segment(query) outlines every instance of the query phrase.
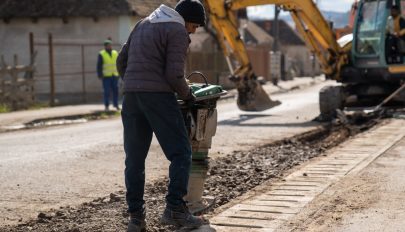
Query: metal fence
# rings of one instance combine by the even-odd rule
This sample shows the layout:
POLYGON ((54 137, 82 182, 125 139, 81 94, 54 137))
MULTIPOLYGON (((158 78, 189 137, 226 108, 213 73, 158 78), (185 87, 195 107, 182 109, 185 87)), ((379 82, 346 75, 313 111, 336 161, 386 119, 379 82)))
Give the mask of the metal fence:
MULTIPOLYGON (((51 106, 59 104, 84 103, 100 98, 102 91, 100 81, 97 79, 96 66, 98 54, 103 47, 102 43, 91 43, 83 41, 56 39, 50 34, 46 38, 35 38, 31 33, 29 39, 31 52, 38 52, 37 67, 37 71, 35 74, 35 83, 38 100, 43 101, 48 101, 51 106)), ((121 44, 113 44, 114 49, 120 49, 121 44)))
MULTIPOLYGON (((103 49, 103 45, 99 43, 91 43, 83 41, 60 39, 54 39, 51 33, 45 38, 35 38, 31 33, 29 39, 31 53, 38 52, 37 57, 35 79, 35 85, 37 100, 44 102, 48 102, 52 106, 62 104, 73 104, 100 101, 102 92, 101 83, 97 78, 96 67, 97 59, 99 51, 103 49)), ((186 73, 190 73, 197 70, 203 72, 208 78, 210 83, 215 84, 220 84, 227 88, 235 86, 228 80, 229 70, 223 55, 221 51, 211 52, 207 52, 190 52, 187 56, 186 73)), ((119 50, 121 46, 120 44, 113 44, 114 49, 119 50)))

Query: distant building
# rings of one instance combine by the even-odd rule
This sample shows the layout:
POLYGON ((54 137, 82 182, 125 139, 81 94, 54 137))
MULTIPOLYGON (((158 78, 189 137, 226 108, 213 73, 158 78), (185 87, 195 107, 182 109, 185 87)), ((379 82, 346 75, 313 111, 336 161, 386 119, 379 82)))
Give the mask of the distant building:
MULTIPOLYGON (((304 41, 300 36, 289 24, 282 20, 279 20, 279 39, 280 49, 287 59, 291 59, 290 60, 285 61, 291 63, 287 66, 297 70, 296 76, 311 76, 315 72, 316 74, 320 73, 319 63, 314 64, 312 55, 310 51, 307 47, 304 41)), ((273 30, 274 20, 255 20, 254 22, 265 31, 274 38, 274 32, 273 30)))
POLYGON ((260 76, 269 81, 271 81, 272 76, 271 75, 270 54, 273 44, 273 38, 265 31, 252 21, 246 20, 241 20, 242 36, 244 40, 251 64, 256 75, 260 76))
POLYGON ((55 94, 60 103, 73 103, 82 101, 84 97, 88 100, 97 99, 101 93, 101 84, 96 75, 96 63, 98 51, 103 48, 102 42, 109 37, 114 40, 116 50, 125 42, 131 30, 137 21, 147 16, 162 3, 172 7, 176 4, 177 0, 53 0, 0 0, 0 55, 4 56, 6 61, 11 62, 14 54, 18 55, 20 63, 28 63, 30 50, 29 43, 29 33, 32 32, 34 36, 34 49, 38 51, 37 60, 37 71, 35 77, 35 88, 38 99, 46 101, 49 95, 50 89, 49 77, 50 73, 48 43, 48 33, 52 34, 54 46, 55 94), (85 97, 82 92, 86 92, 85 97))
MULTIPOLYGON (((190 35, 191 42, 189 46, 189 51, 187 55, 186 68, 186 75, 194 71, 199 71, 203 73, 207 78, 209 83, 222 85, 225 88, 234 88, 235 84, 228 79, 230 72, 222 51, 215 36, 206 31, 205 28, 201 27, 197 29, 196 33, 190 35)), ((202 82, 201 78, 196 78, 191 81, 202 82)))

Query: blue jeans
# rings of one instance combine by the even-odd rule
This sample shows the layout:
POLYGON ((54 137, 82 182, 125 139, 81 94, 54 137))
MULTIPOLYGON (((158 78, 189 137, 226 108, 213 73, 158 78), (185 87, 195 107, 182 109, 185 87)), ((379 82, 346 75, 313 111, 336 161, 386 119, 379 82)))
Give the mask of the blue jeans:
POLYGON ((103 95, 104 99, 104 103, 105 107, 108 107, 110 103, 110 92, 112 92, 113 96, 113 103, 114 107, 118 107, 118 79, 120 79, 116 76, 111 76, 113 77, 105 77, 101 80, 103 80, 103 91, 104 91, 103 95))
POLYGON ((168 193, 166 196, 166 202, 168 207, 175 207, 184 203, 183 198, 187 193, 189 174, 191 163, 191 145, 186 130, 185 123, 175 96, 173 93, 145 93, 125 93, 121 115, 124 128, 124 149, 126 154, 125 165, 125 182, 127 190, 126 197, 128 208, 128 212, 134 212, 142 210, 145 202, 143 198, 144 194, 145 176, 145 162, 151 142, 153 133, 154 133, 166 157, 170 161, 169 174, 170 182, 168 188, 168 193))

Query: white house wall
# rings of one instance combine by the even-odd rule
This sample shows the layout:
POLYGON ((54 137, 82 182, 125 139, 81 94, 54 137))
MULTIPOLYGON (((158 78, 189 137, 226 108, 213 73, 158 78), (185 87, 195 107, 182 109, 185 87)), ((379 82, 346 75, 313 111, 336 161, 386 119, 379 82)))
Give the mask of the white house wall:
MULTIPOLYGON (((132 29, 134 24, 133 22, 134 20, 127 16, 119 16, 119 27, 118 36, 118 40, 120 44, 124 44, 127 40, 130 33, 132 29)), ((134 18, 133 16, 132 18, 134 18)))

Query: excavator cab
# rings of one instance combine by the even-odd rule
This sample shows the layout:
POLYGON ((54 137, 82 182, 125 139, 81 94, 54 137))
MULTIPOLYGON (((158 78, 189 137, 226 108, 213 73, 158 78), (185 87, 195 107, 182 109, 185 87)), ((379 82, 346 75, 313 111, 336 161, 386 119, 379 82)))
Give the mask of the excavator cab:
MULTIPOLYGON (((401 16, 404 17, 405 4, 405 0, 361 0, 357 5, 357 15, 355 19, 351 52, 350 59, 350 64, 342 68, 339 81, 346 85, 344 93, 345 97, 344 106, 371 106, 379 103, 391 93, 395 91, 405 79, 405 40, 402 47, 402 38, 393 35, 394 26, 391 14, 391 8, 395 6, 399 7, 401 16)), ((401 102, 402 95, 395 98, 401 102)), ((396 103, 395 99, 390 102, 396 103)))
POLYGON ((405 75, 405 48, 402 48, 400 38, 393 36, 394 24, 393 20, 390 14, 392 6, 397 5, 404 13, 405 5, 405 0, 368 0, 359 2, 355 26, 353 35, 353 42, 351 60, 356 68, 363 71, 362 76, 367 76, 368 80, 373 79, 377 80, 378 78, 391 79, 398 75, 405 75))
POLYGON ((358 9, 357 25, 355 29, 354 52, 354 58, 357 60, 367 59, 369 60, 374 59, 374 62, 365 62, 364 64, 374 65, 382 63, 379 59, 385 57, 380 55, 384 52, 385 31, 387 18, 389 14, 389 9, 388 5, 386 1, 374 0, 376 1, 366 1, 360 4, 360 6, 358 9))

